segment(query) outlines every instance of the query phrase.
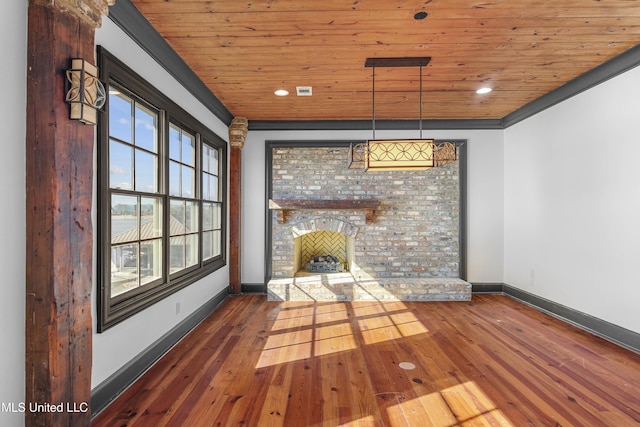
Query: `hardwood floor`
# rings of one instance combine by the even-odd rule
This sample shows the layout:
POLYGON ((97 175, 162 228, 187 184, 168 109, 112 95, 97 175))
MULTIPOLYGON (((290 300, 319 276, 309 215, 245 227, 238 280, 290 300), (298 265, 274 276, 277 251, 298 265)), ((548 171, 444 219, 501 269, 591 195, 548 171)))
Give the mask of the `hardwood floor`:
POLYGON ((501 295, 474 295, 471 302, 388 303, 268 302, 263 295, 229 297, 219 308, 94 420, 92 426, 339 426, 631 426, 640 424, 640 356, 501 295), (404 370, 405 363, 415 365, 414 369, 404 370))

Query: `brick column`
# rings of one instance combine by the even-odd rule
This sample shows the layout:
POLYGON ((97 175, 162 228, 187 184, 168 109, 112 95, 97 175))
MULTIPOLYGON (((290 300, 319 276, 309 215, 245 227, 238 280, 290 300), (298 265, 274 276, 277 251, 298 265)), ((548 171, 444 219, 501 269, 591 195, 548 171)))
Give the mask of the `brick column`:
POLYGON ((236 294, 241 293, 241 231, 242 211, 241 207, 242 191, 241 185, 242 167, 242 149, 246 139, 248 128, 248 122, 246 118, 236 117, 231 123, 229 128, 230 152, 230 193, 229 197, 230 211, 230 228, 229 233, 230 239, 229 262, 229 272, 230 292, 236 294))

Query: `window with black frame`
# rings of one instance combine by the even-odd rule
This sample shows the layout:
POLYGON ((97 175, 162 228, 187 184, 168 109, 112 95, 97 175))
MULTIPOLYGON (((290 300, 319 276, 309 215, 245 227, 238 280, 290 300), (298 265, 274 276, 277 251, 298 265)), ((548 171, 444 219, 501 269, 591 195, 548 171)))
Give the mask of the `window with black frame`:
POLYGON ((225 187, 226 143, 156 89, 103 49, 98 49, 102 81, 108 85, 108 99, 98 127, 98 169, 99 247, 98 328, 100 332, 225 265, 225 187))

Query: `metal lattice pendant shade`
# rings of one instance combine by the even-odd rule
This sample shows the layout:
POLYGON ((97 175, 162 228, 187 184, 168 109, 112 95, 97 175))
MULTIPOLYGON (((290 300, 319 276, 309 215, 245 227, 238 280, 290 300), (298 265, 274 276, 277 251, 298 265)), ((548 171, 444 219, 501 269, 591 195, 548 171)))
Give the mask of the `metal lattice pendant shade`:
POLYGON ((350 146, 349 155, 349 168, 361 168, 368 171, 423 170, 444 165, 457 161, 457 149, 454 143, 448 142, 437 142, 432 139, 400 139, 396 140, 370 140, 365 143, 350 146))

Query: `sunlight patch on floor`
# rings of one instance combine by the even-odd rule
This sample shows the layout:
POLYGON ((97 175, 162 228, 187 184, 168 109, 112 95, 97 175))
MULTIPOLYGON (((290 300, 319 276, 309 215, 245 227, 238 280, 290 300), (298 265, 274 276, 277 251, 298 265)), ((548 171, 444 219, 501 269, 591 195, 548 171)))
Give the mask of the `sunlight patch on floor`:
POLYGON ((366 345, 370 345, 396 339, 401 339, 402 335, 400 332, 390 319, 386 316, 364 319, 358 321, 358 325, 363 337, 363 339, 366 345))
POLYGON ((313 339, 313 330, 309 329, 300 330, 272 335, 268 337, 264 347, 265 350, 269 350, 288 346, 311 342, 313 339))
POLYGON ((417 319, 412 312, 406 312, 366 318, 358 320, 358 324, 364 340, 367 345, 374 344, 390 340, 411 336, 429 333, 428 329, 417 319))
POLYGON ((370 416, 363 417, 359 419, 348 422, 341 424, 340 423, 341 427, 376 427, 381 425, 374 417, 370 415, 370 416))
POLYGON ((298 329, 308 327, 313 327, 314 320, 312 316, 306 316, 304 317, 296 317, 289 319, 276 320, 271 328, 271 331, 278 331, 290 329, 298 329))
POLYGON ((428 395, 409 400, 401 401, 387 409, 387 413, 390 423, 390 427, 408 426, 435 427, 450 427, 457 423, 456 419, 438 393, 433 393, 428 395), (429 419, 425 419, 425 413, 429 415, 429 419))
POLYGON ((428 427, 481 426, 496 426, 513 427, 513 425, 477 385, 474 381, 469 381, 435 392, 404 401, 398 400, 397 404, 386 409, 392 427, 398 426, 417 425, 428 427), (426 412, 428 418, 423 417, 426 412))
MULTIPOLYGON (((295 304, 286 304, 286 308, 278 312, 271 328, 272 333, 268 336, 256 367, 257 368, 301 360, 314 356, 322 356, 357 349, 358 343, 351 325, 346 303, 330 302, 311 305, 307 303, 295 304)), ((389 303, 363 302, 350 305, 358 319, 357 326, 365 344, 369 345, 416 335, 428 333, 428 330, 402 302, 389 303)))
MULTIPOLYGON (((257 368, 307 359, 313 356, 317 357, 352 350, 357 348, 350 323, 344 322, 330 325, 274 334, 268 337, 256 367, 257 368)), ((297 318, 292 318, 287 320, 295 323, 297 318)))
POLYGON ((263 367, 289 363, 294 361, 303 360, 310 358, 312 354, 312 342, 306 342, 297 344, 293 343, 282 347, 279 347, 262 351, 259 359, 256 365, 256 369, 263 367))
POLYGON ((352 336, 347 336, 343 337, 339 337, 316 341, 314 348, 314 357, 322 356, 350 350, 357 348, 355 341, 352 336))

